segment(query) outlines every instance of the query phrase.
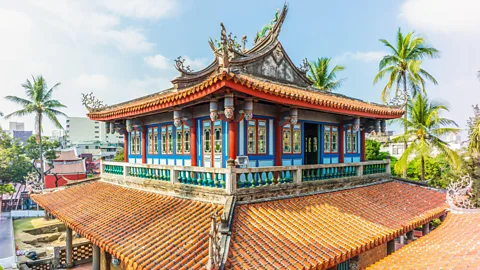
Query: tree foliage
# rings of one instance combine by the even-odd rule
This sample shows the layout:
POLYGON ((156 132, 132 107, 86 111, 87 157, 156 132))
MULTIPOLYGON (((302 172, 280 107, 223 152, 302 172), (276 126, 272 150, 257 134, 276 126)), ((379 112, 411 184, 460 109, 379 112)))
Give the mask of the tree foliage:
POLYGON ((377 141, 367 139, 365 142, 365 159, 368 160, 379 160, 381 143, 377 141))
MULTIPOLYGON (((41 144, 44 158, 46 159, 47 163, 51 163, 52 161, 56 159, 56 151, 60 148, 60 144, 57 140, 53 141, 48 141, 46 137, 44 137, 41 144)), ((25 147, 25 152, 27 157, 32 160, 40 160, 40 145, 37 141, 35 135, 32 136, 28 138, 25 147)))
POLYGON ((116 153, 115 158, 114 156, 114 161, 119 162, 124 162, 124 151, 123 148, 120 152, 116 153))
POLYGON ((308 63, 309 67, 309 71, 307 76, 314 84, 313 86, 318 89, 324 91, 328 91, 330 92, 340 88, 345 78, 339 79, 337 81, 337 76, 339 72, 344 70, 346 67, 339 65, 335 65, 330 71, 330 64, 331 58, 322 57, 316 61, 308 63))
POLYGON ((438 83, 434 77, 421 67, 423 58, 436 58, 439 54, 438 50, 425 44, 425 40, 421 36, 417 36, 414 32, 410 32, 404 35, 399 27, 397 32, 396 43, 391 43, 383 38, 379 40, 390 50, 390 54, 383 57, 379 64, 379 71, 374 80, 375 84, 386 76, 388 80, 381 94, 382 100, 386 103, 390 98, 390 90, 395 87, 395 96, 410 94, 414 98, 418 92, 423 91, 425 94, 425 81, 428 80, 436 84, 438 83))
POLYGON ((473 106, 474 115, 467 120, 468 132, 469 143, 468 148, 469 152, 473 154, 475 156, 480 156, 480 109, 478 105, 478 104, 473 106))
MULTIPOLYGON (((448 127, 452 125, 456 126, 455 122, 449 119, 441 117, 440 112, 449 110, 446 106, 429 101, 427 97, 421 94, 419 94, 407 104, 408 112, 407 118, 395 119, 404 125, 408 129, 405 133, 392 139, 393 142, 399 142, 408 141, 409 145, 404 152, 395 166, 397 173, 402 171, 408 167, 409 159, 411 155, 419 158, 423 164, 427 158, 431 157, 432 151, 437 150, 447 158, 453 165, 458 166, 460 161, 458 154, 449 148, 447 143, 443 141, 440 137, 444 135, 459 132, 458 128, 448 127)), ((421 177, 421 180, 425 180, 425 177, 421 177)), ((425 172, 424 168, 422 171, 425 172)))
POLYGON ((12 184, 1 184, 0 187, 0 197, 3 194, 12 194, 16 191, 12 184))
POLYGON ((24 154, 24 149, 20 143, 12 138, 2 130, 0 128, 0 181, 7 182, 22 182, 25 176, 32 170, 32 166, 24 154))

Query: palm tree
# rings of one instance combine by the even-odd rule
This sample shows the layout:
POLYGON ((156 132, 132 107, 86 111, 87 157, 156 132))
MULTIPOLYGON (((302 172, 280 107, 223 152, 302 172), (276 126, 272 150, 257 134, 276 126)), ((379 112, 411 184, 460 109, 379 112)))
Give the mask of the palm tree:
POLYGON ((28 80, 21 86, 25 89, 26 99, 15 96, 5 96, 6 99, 22 106, 23 108, 7 115, 4 117, 7 119, 13 116, 22 117, 26 115, 35 114, 35 126, 38 138, 40 154, 40 175, 41 179, 44 184, 44 169, 42 149, 42 121, 45 116, 58 128, 64 129, 63 128, 56 116, 67 116, 63 112, 59 111, 60 108, 66 108, 66 106, 56 100, 52 99, 53 90, 61 84, 59 83, 55 84, 52 88, 48 89, 45 79, 41 75, 36 77, 32 77, 32 81, 28 80))
POLYGON ((400 121, 407 128, 407 132, 393 139, 394 142, 409 141, 410 145, 406 149, 398 161, 395 165, 396 172, 407 169, 410 154, 421 158, 421 180, 425 181, 425 158, 430 156, 433 150, 435 149, 444 154, 451 163, 456 167, 459 163, 459 157, 457 153, 449 148, 447 143, 440 138, 441 136, 454 133, 461 131, 457 128, 447 126, 453 125, 458 126, 454 121, 440 116, 441 111, 449 111, 445 105, 430 102, 425 95, 419 93, 413 99, 408 102, 407 107, 408 114, 406 118, 397 119, 396 121, 400 121))
MULTIPOLYGON (((438 50, 425 44, 425 40, 421 37, 415 35, 413 31, 403 35, 399 27, 397 34, 396 47, 384 39, 379 39, 383 44, 391 50, 391 53, 383 57, 379 64, 379 73, 374 77, 374 85, 386 75, 388 76, 388 80, 381 94, 382 101, 385 103, 390 99, 390 91, 395 85, 395 91, 394 100, 399 100, 401 104, 397 104, 403 107, 407 110, 407 104, 411 96, 415 97, 420 90, 425 94, 425 80, 429 80, 435 84, 439 84, 434 77, 425 70, 421 68, 423 58, 436 58, 439 54, 438 50)), ((405 150, 409 146, 406 140, 404 143, 405 150)), ((404 132, 407 133, 407 127, 404 125, 404 132)), ((403 177, 406 178, 406 169, 403 173, 403 177)), ((408 110, 406 111, 404 117, 407 118, 408 110)))
POLYGON ((332 58, 321 57, 316 62, 308 63, 309 69, 307 76, 314 84, 312 85, 316 88, 323 91, 332 91, 338 89, 342 84, 345 78, 337 80, 336 79, 339 72, 344 70, 346 67, 339 65, 335 65, 331 71, 329 71, 329 64, 332 58))
POLYGON ((469 119, 467 123, 468 127, 468 134, 469 140, 468 151, 472 154, 477 157, 480 156, 480 107, 476 104, 473 108, 474 112, 474 116, 469 119))

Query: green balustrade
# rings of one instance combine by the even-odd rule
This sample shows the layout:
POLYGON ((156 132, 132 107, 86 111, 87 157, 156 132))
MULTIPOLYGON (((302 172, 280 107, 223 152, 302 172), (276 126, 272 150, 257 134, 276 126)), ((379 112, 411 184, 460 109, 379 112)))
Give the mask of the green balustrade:
POLYGON ((110 174, 123 175, 123 166, 115 165, 104 165, 104 172, 110 174))

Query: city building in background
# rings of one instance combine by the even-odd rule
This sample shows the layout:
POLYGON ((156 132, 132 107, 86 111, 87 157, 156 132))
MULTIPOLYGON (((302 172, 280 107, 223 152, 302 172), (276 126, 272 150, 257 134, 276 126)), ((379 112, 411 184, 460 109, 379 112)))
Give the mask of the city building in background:
POLYGON ((115 134, 107 134, 105 131, 105 123, 91 120, 85 117, 67 117, 66 124, 65 128, 67 140, 67 145, 70 145, 82 142, 98 141, 100 142, 118 144, 123 144, 123 135, 115 134))
POLYGON ((30 136, 34 133, 30 130, 25 130, 25 124, 22 122, 9 122, 9 129, 5 131, 8 134, 15 139, 17 139, 20 143, 24 144, 30 136))

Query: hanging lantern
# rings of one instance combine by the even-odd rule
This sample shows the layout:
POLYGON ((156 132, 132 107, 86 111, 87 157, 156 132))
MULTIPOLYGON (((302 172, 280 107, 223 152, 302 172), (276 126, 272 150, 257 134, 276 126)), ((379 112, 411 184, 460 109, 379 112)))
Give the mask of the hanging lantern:
POLYGON ((210 102, 210 117, 211 121, 216 121, 218 118, 218 101, 215 99, 211 99, 210 102))
POLYGON ((376 120, 375 125, 375 131, 376 133, 380 133, 381 131, 381 125, 380 120, 376 120))
POLYGON ((247 98, 245 99, 244 112, 244 117, 247 121, 252 119, 253 117, 253 98, 247 98))
POLYGON ((132 120, 128 119, 127 121, 126 119, 126 125, 125 123, 126 127, 126 131, 128 132, 132 132, 133 130, 132 120))
POLYGON ((224 114, 227 119, 233 119, 234 115, 234 97, 233 93, 231 93, 225 95, 224 104, 224 114))
POLYGON ((110 126, 108 122, 106 122, 105 125, 105 133, 108 134, 110 133, 110 126))
POLYGON ((173 115, 175 128, 176 127, 178 128, 182 126, 181 113, 181 111, 179 110, 174 110, 173 115))
POLYGON ((115 123, 113 122, 108 123, 110 124, 110 133, 113 134, 115 133, 115 123))
POLYGON ((381 132, 384 133, 386 132, 386 121, 385 120, 381 120, 381 132))
POLYGON ((358 132, 360 129, 360 118, 358 117, 354 119, 353 122, 353 129, 352 127, 353 132, 358 132))
POLYGON ((290 123, 294 125, 298 123, 298 109, 296 107, 292 107, 290 110, 290 123))

